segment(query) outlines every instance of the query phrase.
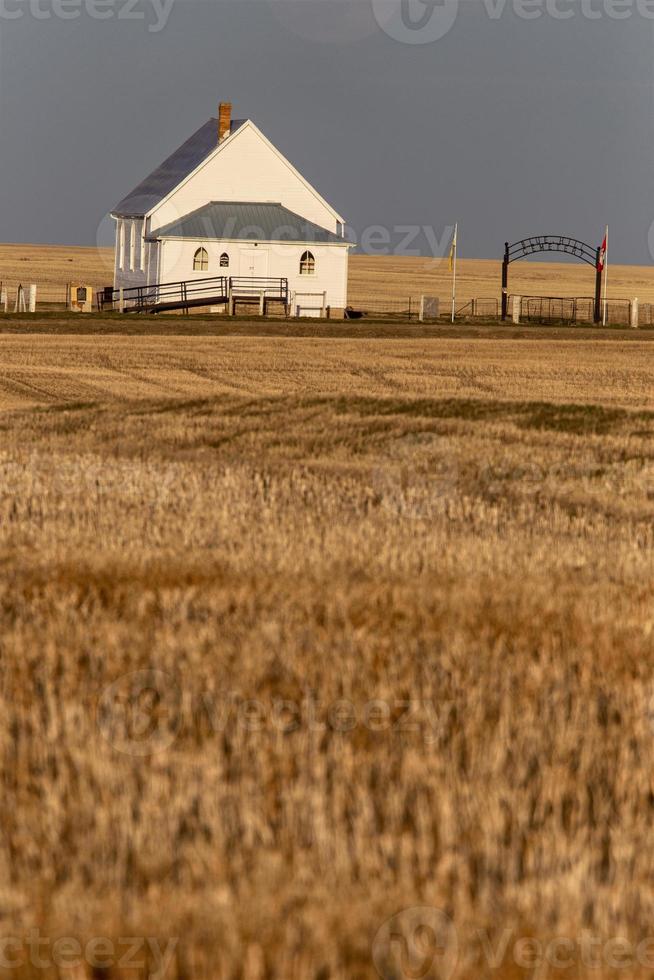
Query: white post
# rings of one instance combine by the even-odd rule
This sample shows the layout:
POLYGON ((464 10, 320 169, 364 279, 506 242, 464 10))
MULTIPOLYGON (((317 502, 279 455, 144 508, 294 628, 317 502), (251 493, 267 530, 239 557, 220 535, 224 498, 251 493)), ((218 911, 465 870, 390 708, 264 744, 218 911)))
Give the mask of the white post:
POLYGON ((451 323, 455 322, 456 287, 456 269, 458 245, 458 221, 455 225, 451 254, 452 258, 452 270, 453 274, 452 285, 452 295, 451 318, 451 323))
POLYGON ((0 295, 0 305, 4 313, 8 313, 8 293, 6 288, 2 288, 0 295))
POLYGON ((326 316, 326 291, 323 291, 322 296, 323 297, 321 313, 321 318, 325 318, 326 316))
POLYGON ((36 312, 36 302, 37 288, 36 284, 30 284, 28 288, 28 311, 32 313, 36 312))
POLYGON ((518 324, 520 323, 521 308, 521 304, 522 296, 513 295, 513 300, 512 319, 513 323, 518 324))
POLYGON ((265 312, 265 291, 260 289, 259 302, 259 316, 263 316, 265 312))
POLYGON ((124 296, 124 288, 120 286, 119 291, 119 312, 123 314, 125 309, 124 296))
POLYGON ((631 302, 630 315, 630 325, 632 329, 637 329, 639 325, 639 301, 637 297, 631 302))
POLYGON ((603 313, 602 322, 605 327, 607 323, 607 294, 608 272, 608 246, 609 228, 607 224, 605 234, 606 246, 604 260, 604 268, 603 272, 604 276, 603 303, 603 313))

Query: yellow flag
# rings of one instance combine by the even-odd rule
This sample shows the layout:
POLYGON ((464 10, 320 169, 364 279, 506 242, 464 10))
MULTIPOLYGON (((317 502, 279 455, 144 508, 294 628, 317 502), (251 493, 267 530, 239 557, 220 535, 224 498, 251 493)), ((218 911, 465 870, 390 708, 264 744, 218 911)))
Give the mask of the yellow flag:
POLYGON ((457 246, 457 230, 455 226, 455 228, 450 248, 449 257, 449 268, 451 272, 453 269, 453 264, 457 246))

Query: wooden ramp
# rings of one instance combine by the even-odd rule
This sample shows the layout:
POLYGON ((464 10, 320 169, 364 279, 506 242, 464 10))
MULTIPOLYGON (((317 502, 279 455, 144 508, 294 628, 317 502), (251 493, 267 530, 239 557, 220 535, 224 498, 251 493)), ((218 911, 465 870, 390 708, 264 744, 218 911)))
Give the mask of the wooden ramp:
POLYGON ((288 312, 289 294, 287 279, 248 277, 212 277, 207 278, 118 289, 107 287, 97 295, 98 309, 105 311, 152 314, 182 310, 187 312, 192 308, 225 305, 230 313, 235 313, 238 303, 258 303, 260 313, 266 313, 269 303, 282 303, 288 312))

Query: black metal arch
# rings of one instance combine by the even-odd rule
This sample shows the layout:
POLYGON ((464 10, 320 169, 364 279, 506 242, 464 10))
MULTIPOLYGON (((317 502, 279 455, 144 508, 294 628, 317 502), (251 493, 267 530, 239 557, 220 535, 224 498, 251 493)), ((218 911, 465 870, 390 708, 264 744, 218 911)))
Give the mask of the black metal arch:
POLYGON ((505 242, 505 250, 502 268, 502 320, 506 320, 508 299, 508 268, 510 263, 534 254, 546 252, 557 252, 570 255, 594 267, 596 271, 595 310, 595 322, 599 322, 600 316, 602 270, 601 265, 601 248, 595 248, 580 240, 566 236, 533 236, 510 244, 505 242))
POLYGON ((534 236, 522 240, 510 245, 506 245, 510 262, 541 252, 559 252, 571 255, 595 267, 597 260, 597 249, 579 240, 564 236, 534 236))

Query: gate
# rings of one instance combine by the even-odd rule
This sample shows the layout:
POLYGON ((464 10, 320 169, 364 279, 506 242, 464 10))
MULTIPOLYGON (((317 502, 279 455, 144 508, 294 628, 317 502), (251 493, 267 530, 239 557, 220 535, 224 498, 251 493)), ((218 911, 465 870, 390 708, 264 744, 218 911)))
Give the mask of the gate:
POLYGON ((505 243, 505 251, 502 266, 502 308, 501 319, 506 321, 508 306, 508 271, 510 263, 533 254, 548 252, 557 252, 569 255, 594 267, 596 271, 594 310, 594 320, 597 324, 601 318, 601 288, 603 265, 602 247, 594 248, 579 240, 564 236, 535 236, 517 242, 513 244, 505 243))

